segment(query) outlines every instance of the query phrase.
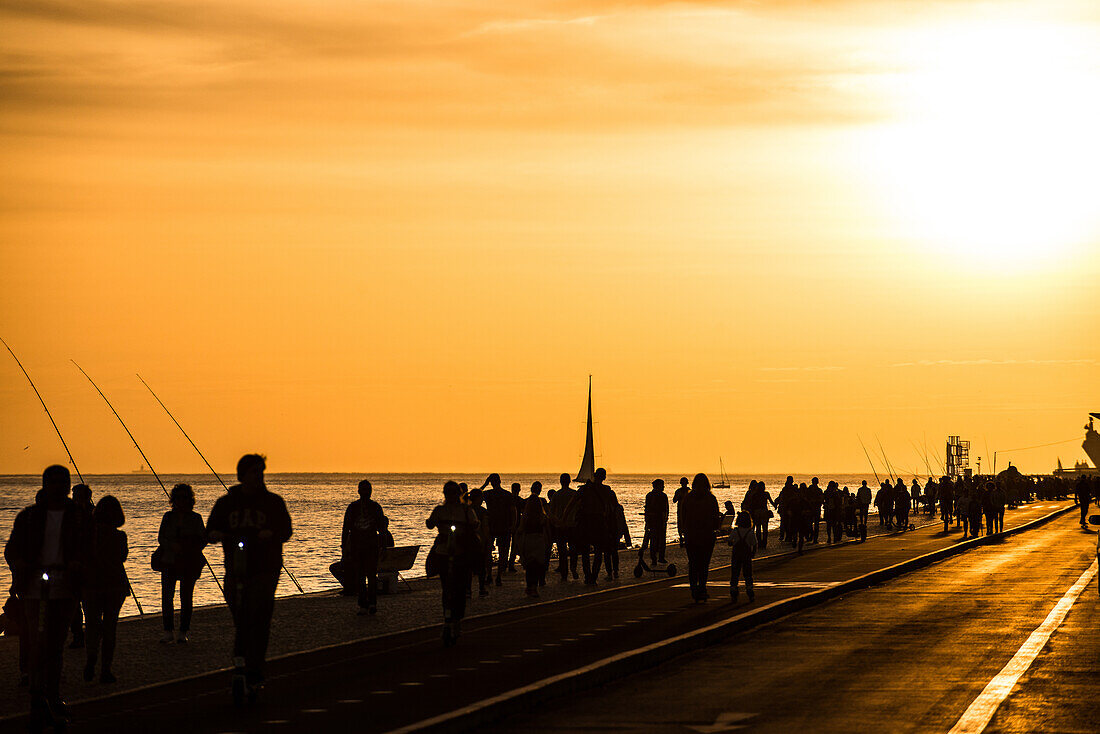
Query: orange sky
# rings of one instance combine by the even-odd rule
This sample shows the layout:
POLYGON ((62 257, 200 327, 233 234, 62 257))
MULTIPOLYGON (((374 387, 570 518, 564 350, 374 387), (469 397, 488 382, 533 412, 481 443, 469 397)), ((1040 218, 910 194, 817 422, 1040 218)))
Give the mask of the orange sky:
MULTIPOLYGON (((910 444, 961 433, 982 454, 1076 437, 1089 410, 1100 410, 1100 326, 1096 284, 1100 269, 1100 12, 1092 2, 890 2, 866 0, 676 3, 618 0, 539 2, 356 2, 12 0, 0 2, 0 334, 21 354, 85 472, 132 470, 140 460, 122 430, 68 359, 80 361, 113 400, 159 471, 200 471, 202 464, 134 376, 141 371, 219 469, 251 449, 267 452, 272 471, 573 471, 582 450, 586 377, 595 374, 598 450, 610 471, 715 470, 721 454, 729 471, 859 471, 867 466, 856 436, 879 437, 894 463, 916 470, 922 462, 910 444)), ((34 472, 65 456, 14 361, 0 358, 0 473, 34 472)), ((1077 444, 1000 456, 1034 472, 1083 456, 1077 444)))

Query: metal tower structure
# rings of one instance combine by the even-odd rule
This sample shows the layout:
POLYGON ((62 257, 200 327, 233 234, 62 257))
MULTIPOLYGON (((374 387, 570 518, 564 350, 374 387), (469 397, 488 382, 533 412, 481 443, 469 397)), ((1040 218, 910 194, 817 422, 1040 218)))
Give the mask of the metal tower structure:
POLYGON ((953 478, 961 477, 968 473, 969 467, 969 456, 970 442, 961 440, 959 436, 949 436, 946 443, 945 462, 946 474, 953 478))

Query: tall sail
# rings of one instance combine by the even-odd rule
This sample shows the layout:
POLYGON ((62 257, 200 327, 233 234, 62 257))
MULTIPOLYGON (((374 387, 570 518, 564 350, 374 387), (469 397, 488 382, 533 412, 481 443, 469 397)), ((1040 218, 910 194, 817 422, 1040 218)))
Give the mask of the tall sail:
POLYGON ((587 426, 585 448, 580 468, 575 479, 579 483, 584 483, 593 479, 595 474, 595 461, 593 435, 592 402, 591 400, 592 388, 590 375, 589 381, 587 420, 587 426))

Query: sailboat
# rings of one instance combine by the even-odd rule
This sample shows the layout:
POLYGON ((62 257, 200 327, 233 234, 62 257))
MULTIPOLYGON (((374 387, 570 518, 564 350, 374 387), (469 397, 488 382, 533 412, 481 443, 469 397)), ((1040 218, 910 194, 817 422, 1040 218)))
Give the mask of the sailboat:
POLYGON ((721 479, 711 484, 713 489, 730 489, 730 484, 724 468, 723 459, 720 456, 720 469, 721 479))
POLYGON ((593 432, 592 405, 592 379, 590 374, 589 381, 587 415, 587 426, 585 447, 580 468, 574 481, 581 484, 587 483, 595 478, 595 462, 593 432))

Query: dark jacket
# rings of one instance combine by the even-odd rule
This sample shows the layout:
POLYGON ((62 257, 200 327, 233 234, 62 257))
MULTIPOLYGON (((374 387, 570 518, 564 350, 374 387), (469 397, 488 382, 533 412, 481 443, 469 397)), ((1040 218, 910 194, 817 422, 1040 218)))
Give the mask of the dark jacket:
POLYGON ((686 539, 699 538, 697 539, 715 538, 715 532, 720 526, 722 516, 718 504, 717 498, 710 492, 693 489, 681 500, 683 525, 682 532, 686 539))
POLYGON ((203 549, 207 543, 206 532, 201 516, 192 510, 170 510, 163 515, 158 534, 158 542, 162 549, 165 572, 184 578, 198 578, 205 563, 203 549))
POLYGON ((669 517, 669 500, 667 495, 662 491, 652 490, 645 496, 644 513, 646 522, 653 527, 660 527, 667 524, 669 517))
MULTIPOLYGON (((44 499, 19 512, 14 521, 12 531, 5 546, 4 556, 12 572, 13 588, 19 597, 30 591, 30 585, 36 582, 40 576, 40 556, 45 537, 45 532, 48 510, 44 499)), ((80 510, 74 502, 66 497, 63 507, 64 513, 61 532, 61 574, 54 573, 55 582, 63 584, 65 596, 78 597, 81 586, 81 573, 85 560, 80 541, 80 510)))
POLYGON ((247 577, 268 574, 278 574, 282 565, 282 546, 292 535, 291 519, 282 497, 264 488, 249 496, 238 484, 217 500, 206 523, 207 534, 216 531, 224 534, 222 541, 227 574, 242 573, 247 577), (271 537, 261 539, 259 535, 262 530, 271 530, 271 537), (243 550, 237 545, 241 542, 245 543, 243 550))
POLYGON ((107 597, 114 596, 120 598, 129 595, 129 584, 124 564, 128 554, 128 542, 126 533, 120 530, 98 522, 95 526, 92 557, 86 565, 84 576, 84 595, 89 596, 100 593, 107 597))
POLYGON ((385 516, 382 508, 376 501, 359 499, 350 503, 345 512, 341 535, 341 548, 345 558, 363 553, 377 552, 381 545, 381 532, 385 524, 385 516))

